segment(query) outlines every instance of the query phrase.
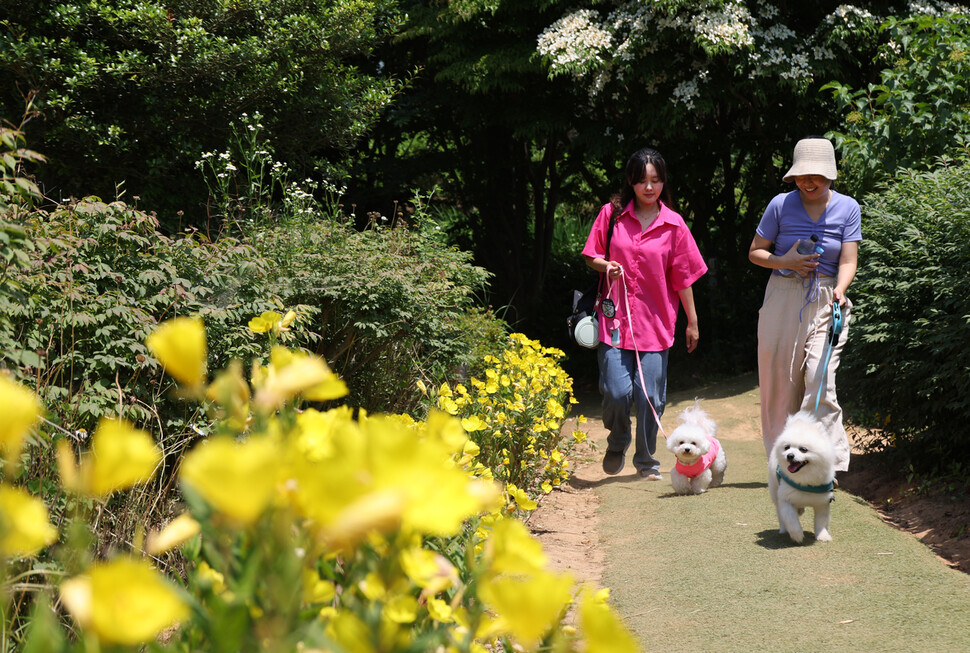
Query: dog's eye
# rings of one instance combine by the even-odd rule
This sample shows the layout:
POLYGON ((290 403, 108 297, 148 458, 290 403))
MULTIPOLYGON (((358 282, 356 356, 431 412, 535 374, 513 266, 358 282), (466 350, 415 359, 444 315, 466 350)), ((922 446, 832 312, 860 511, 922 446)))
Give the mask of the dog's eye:
POLYGON ((807 453, 808 449, 805 447, 801 447, 800 446, 799 451, 803 453, 807 453))

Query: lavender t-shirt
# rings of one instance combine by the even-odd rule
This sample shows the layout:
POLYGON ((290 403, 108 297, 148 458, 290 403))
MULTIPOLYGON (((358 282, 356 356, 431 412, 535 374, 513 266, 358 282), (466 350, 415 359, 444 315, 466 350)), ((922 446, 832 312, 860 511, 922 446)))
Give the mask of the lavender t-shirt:
POLYGON ((787 193, 779 194, 772 199, 764 213, 756 231, 758 235, 774 243, 774 254, 781 256, 788 252, 798 239, 809 239, 813 235, 818 236, 818 244, 824 248, 824 253, 820 256, 817 271, 824 275, 836 277, 842 242, 862 241, 860 206, 854 199, 833 190, 827 207, 817 222, 812 221, 805 210, 797 190, 787 193))

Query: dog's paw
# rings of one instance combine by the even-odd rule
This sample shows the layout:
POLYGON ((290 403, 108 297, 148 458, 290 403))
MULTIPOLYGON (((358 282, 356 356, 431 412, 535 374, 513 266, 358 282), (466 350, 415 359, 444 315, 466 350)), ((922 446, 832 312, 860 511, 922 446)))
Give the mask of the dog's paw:
POLYGON ((828 542, 833 541, 831 534, 826 530, 821 530, 816 536, 816 541, 823 542, 828 542))

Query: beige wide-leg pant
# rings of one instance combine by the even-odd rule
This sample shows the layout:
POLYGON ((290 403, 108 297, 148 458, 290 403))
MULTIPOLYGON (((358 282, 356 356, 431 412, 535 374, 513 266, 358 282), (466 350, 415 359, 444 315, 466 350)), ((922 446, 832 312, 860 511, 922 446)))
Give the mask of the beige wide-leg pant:
MULTIPOLYGON (((766 288, 764 302, 759 312, 758 339, 758 354, 762 433, 767 454, 782 431, 788 416, 800 410, 815 411, 816 399, 820 389, 820 375, 827 349, 827 340, 831 324, 835 278, 822 276, 818 280, 818 293, 813 293, 809 287, 812 281, 796 275, 786 277, 772 274, 766 288)), ((836 471, 848 470, 850 447, 842 421, 842 410, 837 400, 835 379, 841 352, 848 335, 851 301, 842 306, 842 333, 828 360, 817 415, 831 438, 836 451, 836 471)))

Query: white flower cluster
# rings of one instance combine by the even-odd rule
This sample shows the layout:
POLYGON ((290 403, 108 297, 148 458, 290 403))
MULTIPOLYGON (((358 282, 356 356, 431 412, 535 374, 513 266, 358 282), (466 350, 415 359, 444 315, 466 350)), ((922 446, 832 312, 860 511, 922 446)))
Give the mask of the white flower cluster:
POLYGON ((702 39, 712 44, 739 49, 753 45, 754 41, 749 29, 753 20, 746 6, 740 1, 726 3, 721 9, 708 13, 702 13, 696 14, 690 18, 689 27, 702 39))
POLYGON ((970 8, 963 5, 954 4, 946 2, 925 2, 911 1, 908 6, 909 13, 914 14, 923 14, 931 16, 940 16, 946 14, 963 14, 970 13, 970 8))
POLYGON ((868 11, 851 5, 841 5, 826 17, 826 22, 830 24, 843 23, 851 27, 858 24, 863 21, 871 21, 878 18, 868 11))
POLYGON ((553 72, 558 68, 571 68, 579 64, 602 61, 601 52, 609 49, 612 44, 611 34, 599 23, 598 13, 588 9, 583 9, 560 19, 544 30, 538 37, 537 48, 540 54, 550 59, 553 72))

